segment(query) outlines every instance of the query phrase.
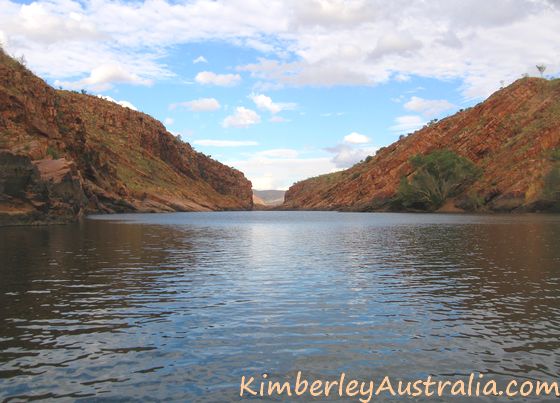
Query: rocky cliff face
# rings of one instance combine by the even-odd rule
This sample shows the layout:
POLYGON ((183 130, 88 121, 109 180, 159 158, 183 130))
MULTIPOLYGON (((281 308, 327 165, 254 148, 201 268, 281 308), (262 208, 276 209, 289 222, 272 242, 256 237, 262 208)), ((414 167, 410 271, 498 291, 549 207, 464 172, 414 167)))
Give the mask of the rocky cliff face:
POLYGON ((147 115, 90 95, 55 90, 7 55, 0 51, 0 223, 27 223, 57 221, 66 221, 85 213, 137 211, 141 212, 162 211, 196 211, 246 209, 252 209, 252 195, 251 184, 242 173, 199 153, 167 131, 161 123, 147 115))
POLYGON ((409 159, 416 154, 427 154, 438 149, 448 149, 471 160, 483 170, 483 175, 459 197, 451 201, 451 207, 470 208, 486 211, 533 211, 551 209, 552 204, 547 195, 551 190, 545 188, 547 175, 558 168, 557 156, 560 145, 560 79, 548 80, 533 78, 524 78, 497 92, 482 103, 422 129, 378 151, 375 156, 346 170, 309 179, 295 184, 287 191, 283 208, 290 209, 301 209, 383 210, 388 208, 390 200, 395 196, 401 178, 413 174, 409 159))

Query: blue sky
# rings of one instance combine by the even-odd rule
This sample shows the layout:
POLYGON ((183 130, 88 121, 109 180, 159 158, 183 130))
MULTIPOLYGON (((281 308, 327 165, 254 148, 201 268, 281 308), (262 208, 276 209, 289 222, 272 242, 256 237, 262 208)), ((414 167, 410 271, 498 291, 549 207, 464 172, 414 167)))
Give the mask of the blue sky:
POLYGON ((535 64, 545 63, 548 75, 558 75, 560 56, 560 9, 558 1, 496 0, 491 8, 481 0, 415 2, 403 1, 322 0, 288 1, 231 0, 226 2, 199 0, 185 2, 156 0, 142 2, 50 0, 23 2, 0 0, 0 40, 8 53, 25 57, 30 68, 54 86, 69 89, 85 89, 147 113, 162 121, 170 131, 203 152, 244 172, 257 189, 285 189, 297 180, 345 168, 427 122, 479 102, 502 85, 506 85, 525 74, 536 75, 535 64))

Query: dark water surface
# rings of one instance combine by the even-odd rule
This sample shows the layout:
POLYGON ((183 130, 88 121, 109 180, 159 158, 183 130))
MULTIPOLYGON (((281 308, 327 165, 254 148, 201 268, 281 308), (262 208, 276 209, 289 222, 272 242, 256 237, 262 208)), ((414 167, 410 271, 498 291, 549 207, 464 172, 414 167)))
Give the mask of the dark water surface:
POLYGON ((558 380, 560 369, 560 216, 496 216, 373 214, 302 212, 234 212, 106 216, 87 219, 76 225, 33 228, 0 228, 0 400, 12 397, 96 401, 226 401, 238 400, 240 376, 267 373, 275 380, 292 379, 298 369, 310 378, 334 379, 341 372, 366 381, 387 375, 411 380, 430 374, 441 377, 463 376, 475 371, 499 378, 558 380))

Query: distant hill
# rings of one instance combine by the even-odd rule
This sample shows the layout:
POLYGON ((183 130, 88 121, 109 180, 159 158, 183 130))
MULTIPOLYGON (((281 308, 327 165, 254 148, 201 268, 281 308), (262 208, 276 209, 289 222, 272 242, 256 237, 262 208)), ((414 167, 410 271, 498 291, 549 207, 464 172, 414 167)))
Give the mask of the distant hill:
POLYGON ((55 90, 19 63, 0 50, 0 224, 12 224, 69 221, 85 213, 176 211, 198 211, 244 209, 252 209, 251 182, 239 171, 218 162, 199 152, 167 131, 160 122, 147 115, 95 96, 69 91, 55 90))
POLYGON ((253 190, 253 199, 254 203, 267 206, 277 206, 283 204, 284 200, 285 191, 281 190, 253 190))
POLYGON ((482 171, 482 175, 461 194, 448 202, 449 209, 470 209, 478 211, 536 211, 557 209, 560 203, 560 79, 550 80, 535 78, 524 78, 495 93, 482 103, 425 127, 378 151, 376 155, 346 170, 312 178, 296 183, 286 193, 283 209, 347 210, 366 211, 390 209, 402 178, 409 178, 414 172, 409 159, 416 155, 424 155, 436 150, 447 149, 474 162, 482 171))

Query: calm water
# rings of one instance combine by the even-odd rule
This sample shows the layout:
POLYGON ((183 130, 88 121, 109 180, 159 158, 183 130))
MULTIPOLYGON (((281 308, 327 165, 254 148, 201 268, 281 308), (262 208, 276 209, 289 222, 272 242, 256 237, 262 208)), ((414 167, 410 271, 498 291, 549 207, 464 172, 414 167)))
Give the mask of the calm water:
POLYGON ((477 371, 499 378, 558 380, 560 369, 560 216, 487 216, 278 212, 250 212, 242 213, 199 213, 107 216, 88 219, 76 225, 35 228, 0 228, 0 400, 11 397, 77 400, 238 401, 240 376, 267 373, 275 380, 293 378, 299 369, 309 378, 333 379, 342 371, 363 381, 386 375, 408 379, 429 375, 458 376, 477 371))

